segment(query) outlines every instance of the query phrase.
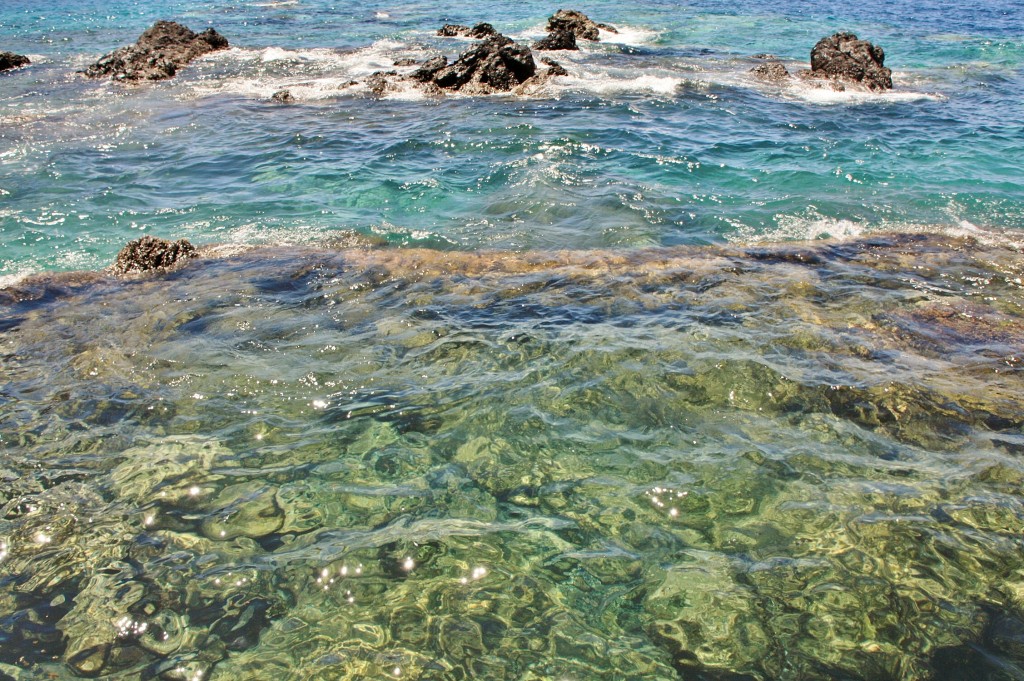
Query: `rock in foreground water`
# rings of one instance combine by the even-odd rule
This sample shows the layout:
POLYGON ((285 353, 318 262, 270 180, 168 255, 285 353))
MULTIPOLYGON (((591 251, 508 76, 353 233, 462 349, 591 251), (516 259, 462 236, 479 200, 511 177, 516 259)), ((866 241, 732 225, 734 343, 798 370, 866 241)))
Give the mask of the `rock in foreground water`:
POLYGON ((438 30, 437 35, 447 37, 465 37, 477 39, 487 38, 492 36, 499 35, 498 31, 489 23, 479 23, 472 27, 460 25, 447 24, 438 30))
POLYGON ((4 52, 0 52, 0 72, 28 65, 30 61, 28 57, 10 52, 6 51, 4 52))
POLYGON ((802 72, 801 77, 828 79, 845 83, 861 84, 872 90, 887 90, 892 88, 891 70, 884 66, 884 53, 883 49, 850 33, 837 33, 819 41, 811 50, 811 70, 802 72))
POLYGON ((143 272, 171 267, 179 262, 196 256, 198 250, 187 240, 183 239, 173 242, 148 235, 130 242, 120 251, 112 268, 114 274, 125 274, 133 272, 143 272))
POLYGON ((575 34, 570 31, 564 30, 562 31, 552 31, 544 38, 534 43, 533 49, 540 50, 579 50, 575 34))
POLYGON ((179 69, 198 57, 228 47, 228 40, 210 27, 199 34, 180 24, 168 21, 158 21, 145 31, 134 45, 120 48, 102 58, 82 72, 91 78, 109 76, 116 80, 134 81, 143 80, 161 80, 173 77, 179 69))

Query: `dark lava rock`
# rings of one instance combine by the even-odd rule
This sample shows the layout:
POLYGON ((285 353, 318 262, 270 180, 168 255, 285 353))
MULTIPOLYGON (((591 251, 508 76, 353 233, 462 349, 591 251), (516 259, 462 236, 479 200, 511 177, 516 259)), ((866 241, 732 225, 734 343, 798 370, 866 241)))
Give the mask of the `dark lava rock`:
POLYGON ((571 32, 578 38, 594 41, 599 40, 599 29, 603 29, 613 33, 618 33, 615 28, 606 24, 597 24, 580 11, 559 9, 548 21, 547 30, 551 33, 566 31, 571 32))
POLYGON ((394 79, 399 74, 395 71, 390 71, 386 72, 376 72, 370 75, 366 80, 367 85, 371 92, 378 96, 382 96, 390 89, 394 79))
POLYGON ((490 94, 496 92, 507 92, 520 85, 536 74, 537 68, 529 48, 518 44, 505 36, 500 35, 489 38, 474 48, 464 53, 453 63, 437 70, 430 81, 441 89, 462 91, 471 94, 490 94))
POLYGON ((294 101, 294 98, 288 90, 281 90, 274 93, 271 98, 272 101, 278 103, 290 103, 294 101))
POLYGON ((886 90, 892 88, 891 69, 884 67, 884 52, 882 48, 863 40, 859 40, 856 35, 849 33, 837 33, 818 42, 811 51, 811 71, 800 73, 803 77, 828 79, 845 82, 862 84, 872 90, 886 90))
POLYGON ((567 70, 554 60, 546 57, 541 59, 541 62, 549 67, 547 72, 547 76, 569 76, 567 70))
POLYGON ((173 242, 148 235, 130 242, 120 251, 112 268, 114 274, 124 274, 134 272, 143 272, 171 267, 177 263, 196 256, 198 250, 187 240, 183 239, 173 242))
POLYGON ((134 45, 121 48, 105 56, 84 71, 85 75, 92 77, 110 76, 114 79, 129 81, 166 79, 174 76, 180 68, 199 56, 228 47, 228 41, 212 28, 198 34, 178 23, 166 21, 158 21, 145 31, 134 45))
POLYGON ((403 59, 398 59, 393 62, 393 66, 398 67, 405 67, 414 66, 418 64, 417 60, 410 58, 401 58, 403 59))
POLYGON ((30 61, 28 57, 11 52, 7 51, 4 52, 0 52, 0 71, 4 71, 28 65, 30 61))
POLYGON ((410 77, 415 80, 424 83, 432 81, 436 73, 448 65, 446 57, 442 56, 438 56, 423 63, 420 68, 413 72, 410 77))
POLYGON ((532 47, 537 50, 579 50, 575 34, 570 31, 552 31, 544 38, 534 43, 532 47))
POLYGON ((769 61, 752 68, 751 72, 763 80, 770 82, 780 82, 790 79, 791 75, 783 64, 777 61, 769 61))
POLYGON ((480 23, 471 28, 463 25, 452 25, 448 24, 439 29, 438 35, 448 37, 465 37, 477 39, 481 39, 499 35, 498 31, 489 23, 480 23))

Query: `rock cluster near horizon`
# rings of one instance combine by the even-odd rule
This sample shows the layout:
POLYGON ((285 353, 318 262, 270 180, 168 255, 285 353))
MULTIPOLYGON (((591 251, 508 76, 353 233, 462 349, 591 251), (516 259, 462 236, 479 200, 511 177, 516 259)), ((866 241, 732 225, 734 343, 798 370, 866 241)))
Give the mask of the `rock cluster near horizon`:
MULTIPOLYGON (((798 77, 805 80, 819 80, 836 90, 845 90, 846 85, 855 85, 874 91, 884 91, 892 88, 891 70, 884 66, 884 49, 849 33, 836 33, 817 42, 811 51, 811 69, 798 72, 798 77)), ((793 77, 781 62, 775 59, 770 59, 750 71, 768 82, 782 82, 793 77)), ((758 55, 767 58, 771 55, 758 55)))
POLYGON ((185 260, 196 257, 198 251, 187 239, 181 239, 173 242, 148 235, 127 243, 118 254, 115 262, 111 269, 114 274, 121 275, 131 273, 138 273, 169 268, 185 260))
POLYGON ((102 58, 87 68, 83 73, 92 78, 109 76, 115 80, 128 81, 161 80, 173 77, 179 69, 197 57, 229 47, 227 39, 210 27, 201 33, 196 33, 179 23, 168 21, 158 21, 145 31, 134 45, 120 48, 102 58))
POLYGON ((17 68, 30 64, 30 61, 28 57, 7 51, 0 52, 0 72, 17 68))

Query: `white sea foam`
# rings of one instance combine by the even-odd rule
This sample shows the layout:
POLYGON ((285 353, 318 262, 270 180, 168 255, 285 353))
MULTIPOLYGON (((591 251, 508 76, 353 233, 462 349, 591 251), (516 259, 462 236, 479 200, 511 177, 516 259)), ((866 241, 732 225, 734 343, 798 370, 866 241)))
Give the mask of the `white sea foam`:
POLYGON ((1007 247, 1017 250, 1024 250, 1024 232, 1002 228, 981 227, 965 220, 949 224, 928 224, 885 220, 878 223, 855 222, 850 220, 827 217, 816 213, 804 216, 777 216, 777 227, 770 229, 756 228, 735 224, 736 230, 725 237, 732 243, 743 244, 825 240, 838 241, 849 241, 873 234, 888 233, 921 234, 939 234, 960 238, 971 238, 985 245, 1007 247))
POLYGON ((617 33, 613 33, 605 30, 600 30, 600 41, 613 44, 622 44, 632 46, 638 46, 654 44, 660 37, 660 32, 648 28, 618 25, 616 25, 617 33))

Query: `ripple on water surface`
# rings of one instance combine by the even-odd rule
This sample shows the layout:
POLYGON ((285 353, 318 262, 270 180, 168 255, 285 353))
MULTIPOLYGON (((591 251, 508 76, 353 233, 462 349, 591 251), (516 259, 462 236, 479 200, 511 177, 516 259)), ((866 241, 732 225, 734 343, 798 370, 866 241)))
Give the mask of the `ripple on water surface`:
POLYGON ((966 678, 993 679, 1024 664, 1017 642, 1024 628, 1022 542, 1021 269, 1018 251, 968 238, 921 234, 792 245, 541 253, 283 249, 207 258, 167 275, 119 282, 100 274, 30 278, 2 292, 0 426, 6 455, 0 474, 1 665, 13 674, 28 666, 60 675, 161 675, 171 678, 627 678, 966 678))

